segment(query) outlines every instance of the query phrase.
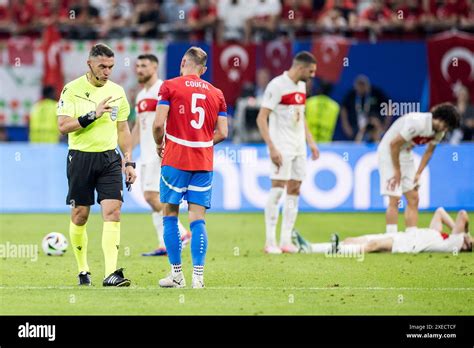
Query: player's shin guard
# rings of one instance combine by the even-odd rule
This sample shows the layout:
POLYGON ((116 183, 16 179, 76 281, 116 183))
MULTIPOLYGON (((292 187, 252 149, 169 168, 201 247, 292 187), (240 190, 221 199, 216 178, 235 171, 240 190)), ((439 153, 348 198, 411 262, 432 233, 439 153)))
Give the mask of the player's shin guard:
POLYGON ((102 246, 105 262, 105 277, 108 277, 109 275, 117 270, 117 265, 118 253, 120 242, 120 222, 110 221, 106 221, 103 223, 102 246))
POLYGON ((280 246, 283 246, 291 244, 291 231, 293 230, 297 216, 298 212, 298 207, 299 195, 287 195, 285 199, 282 222, 280 246))
POLYGON ((203 276, 203 267, 205 262, 205 258, 207 249, 207 234, 204 220, 195 220, 190 225, 192 234, 191 243, 191 250, 192 260, 194 268, 193 273, 197 276, 203 276))
POLYGON ((283 195, 284 189, 279 187, 272 187, 268 196, 267 201, 265 208, 265 215, 266 237, 266 246, 276 246, 276 228, 278 220, 279 212, 279 202, 282 195, 283 195))
POLYGON ((181 252, 182 248, 180 236, 178 226, 178 216, 163 216, 164 234, 164 240, 168 255, 168 258, 171 265, 174 273, 178 273, 181 269, 181 252))
POLYGON ((71 243, 73 250, 77 263, 79 272, 89 272, 89 267, 87 261, 87 250, 88 238, 86 229, 86 225, 81 226, 75 225, 71 220, 69 228, 69 232, 71 243))

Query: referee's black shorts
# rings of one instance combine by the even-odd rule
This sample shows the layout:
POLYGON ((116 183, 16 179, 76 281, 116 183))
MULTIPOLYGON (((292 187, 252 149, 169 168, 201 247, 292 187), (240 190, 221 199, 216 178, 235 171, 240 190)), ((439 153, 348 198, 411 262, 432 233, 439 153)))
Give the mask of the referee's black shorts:
POLYGON ((66 204, 73 206, 89 206, 94 204, 94 189, 98 192, 97 202, 99 203, 104 199, 114 199, 123 201, 122 162, 121 156, 117 150, 111 150, 103 152, 84 152, 76 150, 69 150, 68 154, 67 163, 68 192, 66 204))

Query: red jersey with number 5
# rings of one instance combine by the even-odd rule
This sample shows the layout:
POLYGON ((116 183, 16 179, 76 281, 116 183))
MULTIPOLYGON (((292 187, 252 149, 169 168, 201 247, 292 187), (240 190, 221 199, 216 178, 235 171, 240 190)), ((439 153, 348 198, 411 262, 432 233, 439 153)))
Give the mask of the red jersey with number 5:
POLYGON ((222 91, 216 88, 206 81, 201 79, 196 75, 187 75, 164 81, 159 92, 159 104, 166 105, 170 107, 165 130, 165 148, 162 162, 162 166, 171 166, 178 169, 192 171, 213 171, 213 138, 218 116, 226 117, 227 113, 225 100, 222 91))

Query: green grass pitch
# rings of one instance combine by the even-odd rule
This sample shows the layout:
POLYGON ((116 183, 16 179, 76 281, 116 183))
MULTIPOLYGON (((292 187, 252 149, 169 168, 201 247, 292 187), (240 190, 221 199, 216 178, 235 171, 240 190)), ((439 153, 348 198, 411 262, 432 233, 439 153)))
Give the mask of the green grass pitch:
MULTIPOLYGON (((103 276, 103 259, 101 247, 102 220, 98 214, 93 214, 88 222, 89 245, 89 262, 95 287, 77 288, 77 269, 70 247, 63 257, 44 256, 40 245, 42 237, 52 231, 62 232, 69 240, 68 231, 69 216, 65 214, 4 214, 0 216, 0 244, 38 244, 39 255, 36 261, 25 258, 3 257, 0 261, 0 314, 5 315, 212 315, 439 315, 474 315, 474 258, 472 254, 430 254, 408 255, 375 254, 365 255, 363 261, 352 258, 330 258, 323 255, 308 254, 286 255, 266 255, 262 252, 264 240, 264 227, 263 214, 210 214, 207 218, 209 245, 205 275, 206 288, 199 290, 190 289, 192 267, 189 246, 183 250, 183 263, 188 289, 159 289, 157 280, 169 271, 166 257, 143 257, 139 254, 155 247, 156 237, 149 214, 123 214, 122 219, 122 233, 119 266, 126 268, 125 275, 133 281, 130 288, 102 288, 101 283, 103 276)), ((299 215, 296 228, 309 240, 315 242, 328 241, 330 233, 337 232, 344 237, 384 231, 383 213, 306 213, 299 215)), ((420 217, 420 226, 428 226, 431 214, 423 213, 420 217)))

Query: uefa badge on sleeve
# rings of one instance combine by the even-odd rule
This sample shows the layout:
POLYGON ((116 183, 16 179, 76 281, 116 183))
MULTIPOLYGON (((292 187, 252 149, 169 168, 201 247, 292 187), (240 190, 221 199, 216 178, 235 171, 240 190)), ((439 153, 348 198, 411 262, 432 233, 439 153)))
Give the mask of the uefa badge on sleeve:
POLYGON ((113 105, 112 110, 110 114, 110 117, 112 121, 116 121, 118 112, 118 106, 114 106, 113 105))

